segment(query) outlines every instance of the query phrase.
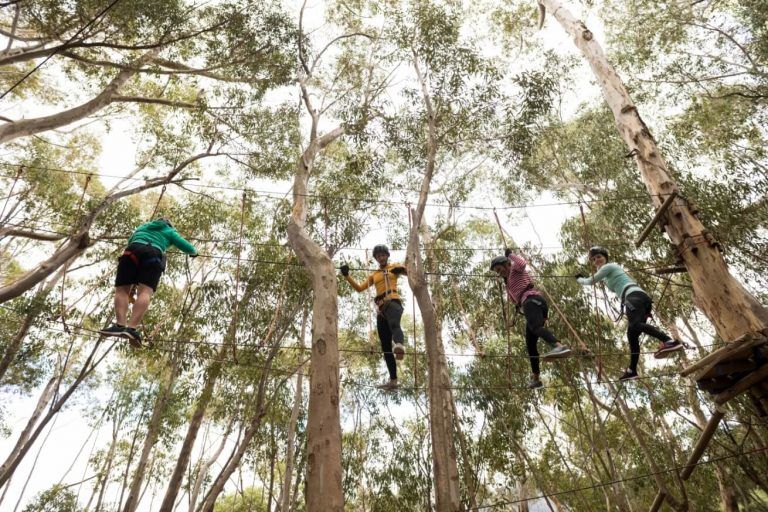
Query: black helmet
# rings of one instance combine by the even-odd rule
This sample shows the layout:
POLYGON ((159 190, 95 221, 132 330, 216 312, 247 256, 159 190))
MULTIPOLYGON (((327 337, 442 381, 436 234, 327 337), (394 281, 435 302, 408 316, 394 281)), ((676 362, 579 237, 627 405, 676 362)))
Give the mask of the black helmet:
POLYGON ((372 253, 374 257, 379 253, 386 254, 387 256, 391 255, 387 246, 382 244, 378 244, 380 245, 376 245, 373 249, 373 253, 372 253))
POLYGON ((600 246, 593 246, 589 251, 588 258, 591 260, 592 257, 598 254, 602 254, 605 258, 607 261, 609 257, 608 252, 604 247, 600 246))
POLYGON ((501 265, 509 262, 508 258, 504 256, 498 256, 492 259, 490 266, 490 270, 493 270, 497 265, 501 265))

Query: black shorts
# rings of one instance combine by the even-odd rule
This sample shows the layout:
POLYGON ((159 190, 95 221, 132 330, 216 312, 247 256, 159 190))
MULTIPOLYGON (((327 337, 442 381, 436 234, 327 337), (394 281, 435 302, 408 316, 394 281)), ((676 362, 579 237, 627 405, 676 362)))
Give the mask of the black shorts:
POLYGON ((124 254, 118 259, 118 264, 115 282, 115 287, 138 284, 143 284, 152 288, 155 292, 161 276, 165 269, 165 256, 159 249, 147 244, 134 243, 129 245, 126 249, 124 254))

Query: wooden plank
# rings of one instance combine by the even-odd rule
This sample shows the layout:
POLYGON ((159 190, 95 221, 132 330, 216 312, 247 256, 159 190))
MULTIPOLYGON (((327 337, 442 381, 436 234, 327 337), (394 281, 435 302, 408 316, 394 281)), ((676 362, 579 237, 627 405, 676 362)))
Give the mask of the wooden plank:
POLYGON ((684 265, 677 265, 675 266, 659 268, 655 269, 654 272, 657 276, 658 275, 677 273, 683 273, 687 272, 687 267, 684 265))
POLYGON ((661 217, 671 205, 673 201, 677 196, 677 192, 675 189, 665 200, 657 211, 653 218, 646 226, 635 243, 635 244, 638 249, 649 235, 653 228, 658 222, 661 217))
POLYGON ((724 416, 723 412, 716 410, 710 419, 700 436, 686 464, 686 466, 680 474, 680 476, 683 480, 687 480, 692 473, 710 441, 716 431, 719 424, 724 416))
POLYGON ((729 358, 748 353, 753 347, 768 343, 768 338, 751 333, 748 333, 743 336, 729 343, 725 346, 709 354, 681 371, 681 376, 687 376, 697 371, 701 371, 701 375, 705 374, 713 367, 717 364, 729 358))
POLYGON ((733 386, 715 396, 714 399, 715 403, 719 404, 723 404, 729 400, 748 390, 752 387, 764 380, 768 379, 768 364, 765 364, 764 366, 748 375, 735 383, 733 386))

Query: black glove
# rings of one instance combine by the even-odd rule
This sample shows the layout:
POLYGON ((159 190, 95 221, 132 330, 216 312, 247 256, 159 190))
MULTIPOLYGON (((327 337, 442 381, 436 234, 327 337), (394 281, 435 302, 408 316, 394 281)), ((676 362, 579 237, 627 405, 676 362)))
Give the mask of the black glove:
POLYGON ((394 274, 399 275, 407 274, 407 270, 405 267, 399 266, 394 268, 393 268, 391 272, 394 274))
POLYGON ((577 273, 573 276, 578 279, 579 278, 585 278, 589 277, 585 274, 586 273, 580 272, 577 273))
POLYGON ((349 267, 347 264, 343 264, 340 268, 340 271, 343 276, 348 276, 350 268, 349 267))
POLYGON ((195 253, 188 256, 191 258, 197 258, 199 255, 199 253, 195 253))
POLYGON ((509 248, 505 248, 504 253, 505 256, 508 257, 512 254, 512 250, 509 248))

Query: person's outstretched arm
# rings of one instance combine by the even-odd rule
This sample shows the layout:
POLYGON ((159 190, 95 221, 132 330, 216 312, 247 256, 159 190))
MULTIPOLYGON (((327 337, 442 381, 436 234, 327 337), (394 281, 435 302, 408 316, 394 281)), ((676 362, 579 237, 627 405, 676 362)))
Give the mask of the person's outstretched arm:
POLYGON ((190 255, 197 255, 197 251, 195 247, 189 242, 185 239, 174 229, 171 236, 171 244, 175 246, 183 252, 190 255))
POLYGON ((354 280, 349 274, 349 266, 345 264, 340 267, 341 273, 345 278, 348 283, 358 292, 361 292, 365 290, 373 284, 373 275, 371 275, 361 284, 354 280))
POLYGON ((602 280, 607 276, 611 269, 613 264, 607 263, 600 268, 593 276, 585 276, 581 274, 577 274, 577 282, 584 286, 588 286, 593 285, 598 282, 602 280))

